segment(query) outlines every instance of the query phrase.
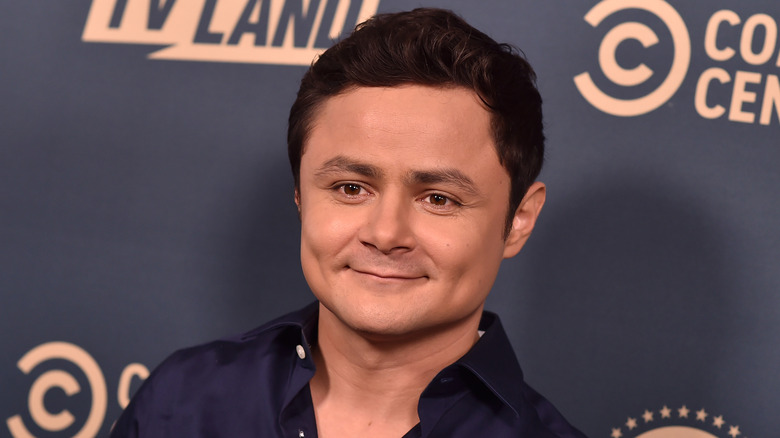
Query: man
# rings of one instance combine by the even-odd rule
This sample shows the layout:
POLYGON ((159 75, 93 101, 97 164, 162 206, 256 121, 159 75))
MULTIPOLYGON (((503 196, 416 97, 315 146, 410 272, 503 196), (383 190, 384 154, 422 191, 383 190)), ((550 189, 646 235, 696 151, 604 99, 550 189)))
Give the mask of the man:
POLYGON ((305 75, 289 117, 288 146, 295 182, 295 199, 302 223, 301 256, 304 275, 318 302, 241 336, 179 351, 164 362, 145 383, 114 428, 113 436, 405 437, 583 437, 548 402, 523 382, 521 371, 497 316, 482 311, 502 260, 516 255, 529 237, 545 199, 545 186, 537 181, 543 154, 541 103, 531 66, 507 46, 498 44, 447 10, 420 9, 410 12, 378 16, 359 26, 353 34, 324 53, 305 75))

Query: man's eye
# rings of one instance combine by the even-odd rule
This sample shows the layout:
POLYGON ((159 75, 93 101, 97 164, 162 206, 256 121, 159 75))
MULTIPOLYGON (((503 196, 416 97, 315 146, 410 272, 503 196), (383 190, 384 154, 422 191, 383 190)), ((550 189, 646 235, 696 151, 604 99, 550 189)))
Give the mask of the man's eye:
POLYGON ((431 204, 438 206, 445 206, 450 200, 446 197, 442 195, 438 194, 433 194, 429 195, 428 200, 431 204))
POLYGON ((362 188, 360 185, 354 184, 345 184, 341 186, 342 191, 347 195, 352 196, 356 196, 361 194, 362 188))

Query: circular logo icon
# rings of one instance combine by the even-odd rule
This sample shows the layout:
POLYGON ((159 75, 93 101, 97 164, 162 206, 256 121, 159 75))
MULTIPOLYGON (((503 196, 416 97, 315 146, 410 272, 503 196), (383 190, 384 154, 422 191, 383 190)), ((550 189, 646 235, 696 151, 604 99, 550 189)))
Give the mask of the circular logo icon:
MULTIPOLYGON (((691 56, 691 45, 688 30, 682 18, 672 6, 662 0, 604 0, 593 7, 584 17, 585 21, 595 28, 606 18, 617 12, 629 9, 637 9, 649 12, 658 17, 667 27, 672 37, 674 49, 672 65, 667 76, 655 90, 641 97, 633 99, 621 99, 608 95, 598 88, 587 71, 574 77, 575 85, 586 100, 596 108, 611 115, 628 117, 642 115, 660 107, 674 95, 681 85, 687 73, 691 56)), ((605 77, 617 85, 627 87, 637 86, 644 83, 654 75, 654 71, 643 63, 631 69, 622 68, 616 60, 616 52, 619 45, 626 40, 636 40, 646 48, 659 43, 658 35, 650 28, 644 24, 636 22, 625 22, 614 27, 606 33, 599 48, 599 64, 605 77)))
MULTIPOLYGON (((17 364, 18 368, 25 374, 29 374, 35 367, 49 360, 60 359, 71 362, 83 372, 89 383, 92 399, 92 404, 87 420, 81 429, 72 436, 79 438, 91 438, 97 435, 105 417, 107 405, 107 391, 104 376, 99 366, 89 353, 74 344, 63 342, 48 342, 34 348, 21 357, 17 364)), ((81 391, 81 387, 74 376, 60 369, 55 369, 44 372, 31 385, 28 397, 29 414, 38 427, 49 432, 60 432, 71 426, 75 421, 74 415, 66 409, 56 413, 49 412, 44 403, 44 397, 52 388, 60 388, 66 395, 71 396, 81 391)), ((20 415, 16 415, 7 419, 8 428, 13 437, 35 437, 24 424, 20 415)))

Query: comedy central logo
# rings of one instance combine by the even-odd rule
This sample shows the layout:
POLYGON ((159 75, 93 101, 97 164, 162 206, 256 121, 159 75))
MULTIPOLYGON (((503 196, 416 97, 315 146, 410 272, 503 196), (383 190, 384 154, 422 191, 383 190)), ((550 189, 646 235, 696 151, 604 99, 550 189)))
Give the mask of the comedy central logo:
POLYGON ((703 408, 697 410, 691 409, 684 405, 678 408, 670 408, 665 405, 659 410, 646 410, 641 414, 633 417, 629 416, 624 424, 619 427, 612 428, 610 438, 746 438, 738 425, 732 424, 726 421, 723 415, 714 415, 703 408))
MULTIPOLYGON (((584 17, 585 21, 595 28, 607 18, 618 12, 630 9, 635 9, 651 13, 663 22, 671 35, 674 48, 672 64, 666 77, 658 87, 643 96, 631 99, 622 99, 611 96, 603 91, 596 85, 588 71, 575 76, 574 81, 579 91, 588 102, 599 110, 612 115, 628 117, 641 115, 656 109, 668 101, 677 91, 683 82, 689 67, 691 56, 691 44, 689 34, 685 23, 677 11, 663 0, 604 0, 592 8, 584 17)), ((637 40, 645 49, 660 42, 658 36, 648 25, 637 22, 625 22, 617 25, 607 32, 600 45, 598 56, 600 67, 605 77, 618 86, 627 87, 634 87, 644 84, 657 73, 643 63, 633 68, 625 68, 618 63, 616 55, 619 45, 628 40, 637 40)))
POLYGON ((315 56, 331 45, 340 35, 348 33, 359 23, 376 14, 380 0, 131 0, 92 0, 82 39, 87 42, 164 45, 168 47, 147 55, 151 59, 181 60, 296 65, 310 65, 315 56))
MULTIPOLYGON (((727 118, 731 122, 766 125, 780 121, 780 80, 776 68, 780 67, 780 54, 777 49, 780 44, 778 20, 769 14, 752 11, 750 15, 722 8, 709 15, 703 35, 698 36, 706 57, 696 57, 709 65, 693 73, 698 76, 694 90, 694 108, 701 117, 707 119, 727 118)), ((631 45, 641 44, 649 54, 650 48, 659 43, 658 33, 644 24, 631 21, 617 24, 606 33, 599 47, 598 58, 602 74, 591 76, 591 72, 584 72, 573 78, 576 86, 585 99, 596 108, 611 115, 627 117, 642 115, 654 110, 670 100, 678 90, 686 77, 691 60, 691 39, 684 21, 675 9, 663 0, 604 0, 593 7, 584 18, 593 28, 616 22, 613 14, 651 14, 665 26, 671 36, 672 62, 668 71, 655 71, 642 62, 630 69, 618 64, 618 57, 627 62, 626 55, 631 45), (629 99, 614 96, 632 94, 641 96, 629 99)), ((663 43, 658 50, 667 51, 663 43)), ((706 16, 711 12, 698 11, 706 16)), ((630 54, 635 56, 641 52, 634 51, 630 54)))
MULTIPOLYGON (((34 379, 27 396, 27 412, 14 415, 5 420, 9 433, 15 438, 25 438, 53 434, 78 438, 92 438, 97 436, 104 423, 109 397, 106 381, 99 365, 89 353, 77 345, 68 342, 54 341, 38 345, 23 355, 17 362, 17 366, 23 374, 34 379), (59 404, 46 403, 49 393, 63 393, 68 401, 78 406, 81 394, 85 393, 89 400, 89 409, 86 420, 77 420, 78 410, 72 411, 60 406, 60 410, 56 410, 59 404), (79 381, 79 375, 85 377, 88 384, 88 390, 84 391, 79 381), (42 370, 40 374, 35 370, 42 370)), ((116 393, 118 405, 124 409, 130 402, 131 383, 135 379, 145 380, 149 375, 148 368, 141 363, 131 363, 125 367, 119 378, 116 393)), ((12 394, 3 394, 8 398, 12 394)))

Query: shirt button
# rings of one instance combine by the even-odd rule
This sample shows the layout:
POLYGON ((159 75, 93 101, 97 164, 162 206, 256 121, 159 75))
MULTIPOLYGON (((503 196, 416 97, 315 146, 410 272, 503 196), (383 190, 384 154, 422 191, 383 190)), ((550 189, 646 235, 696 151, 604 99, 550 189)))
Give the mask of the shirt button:
POLYGON ((306 355, 304 348, 303 349, 302 345, 297 345, 296 347, 296 351, 299 358, 301 359, 305 359, 306 355))

